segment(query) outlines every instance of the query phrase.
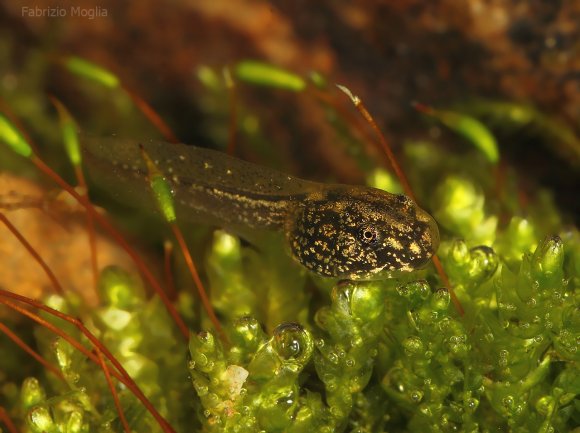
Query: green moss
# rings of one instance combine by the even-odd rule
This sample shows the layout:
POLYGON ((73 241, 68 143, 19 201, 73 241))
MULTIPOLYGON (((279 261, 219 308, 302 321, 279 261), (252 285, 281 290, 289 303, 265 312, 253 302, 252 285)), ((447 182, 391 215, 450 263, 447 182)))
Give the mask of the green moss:
MULTIPOLYGON (((147 296, 140 280, 113 266, 102 271, 99 288, 101 306, 86 310, 75 297, 48 297, 44 302, 82 320, 124 366, 155 407, 177 431, 238 432, 397 432, 514 431, 567 432, 580 423, 578 348, 580 341, 580 233, 564 225, 547 192, 538 192, 524 209, 514 194, 515 175, 509 171, 503 194, 499 194, 491 165, 474 149, 461 156, 446 153, 431 142, 410 142, 405 145, 406 164, 420 202, 432 211, 440 225, 442 240, 439 255, 466 313, 459 316, 433 267, 381 281, 341 282, 313 278, 289 259, 279 237, 257 237, 251 246, 222 231, 215 231, 210 242, 197 252, 214 307, 222 319, 229 343, 224 345, 210 330, 195 332, 185 344, 161 302, 147 296)), ((15 365, 34 362, 24 352, 12 351, 6 355, 14 360, 0 376, 0 400, 24 431, 49 432, 123 431, 120 419, 102 369, 61 338, 40 327, 35 327, 35 343, 41 353, 63 373, 64 382, 40 368, 34 376, 19 381, 15 365)), ((129 389, 113 381, 132 430, 147 432, 163 431, 129 389)), ((181 293, 177 302, 192 326, 200 321, 195 299, 181 293)), ((88 340, 74 327, 45 314, 41 315, 93 350, 88 340)), ((379 186, 397 184, 377 168, 368 180, 379 186)), ((374 164, 367 158, 361 158, 367 168, 374 164)), ((211 328, 202 318, 200 328, 211 328)))

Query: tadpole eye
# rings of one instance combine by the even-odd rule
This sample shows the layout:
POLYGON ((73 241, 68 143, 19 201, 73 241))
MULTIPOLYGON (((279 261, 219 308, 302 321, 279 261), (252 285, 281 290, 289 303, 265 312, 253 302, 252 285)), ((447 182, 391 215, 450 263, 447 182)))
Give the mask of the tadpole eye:
POLYGON ((360 231, 359 236, 361 241, 368 244, 374 244, 377 242, 378 238, 378 232, 375 227, 369 226, 365 226, 360 229, 360 231))

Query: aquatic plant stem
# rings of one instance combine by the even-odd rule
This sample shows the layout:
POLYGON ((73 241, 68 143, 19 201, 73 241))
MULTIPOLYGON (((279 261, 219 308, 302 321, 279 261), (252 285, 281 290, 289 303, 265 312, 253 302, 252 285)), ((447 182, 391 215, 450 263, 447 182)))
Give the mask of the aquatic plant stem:
POLYGON ((171 143, 179 143, 180 141, 169 126, 153 108, 141 97, 135 92, 129 89, 123 83, 121 87, 131 99, 135 105, 158 131, 162 134, 165 139, 171 143))
MULTIPOLYGON (((81 321, 75 318, 51 308, 38 301, 1 289, 0 290, 0 297, 12 299, 26 304, 46 312, 51 315, 59 318, 75 326, 81 333, 87 337, 96 350, 100 350, 113 365, 117 369, 112 371, 112 375, 119 380, 130 389, 133 394, 138 398, 160 425, 164 432, 175 433, 175 431, 167 421, 163 418, 152 404, 143 393, 124 368, 120 363, 102 343, 83 325, 81 321)), ((29 318, 64 339, 88 358, 98 365, 100 365, 98 358, 93 352, 89 350, 76 340, 57 327, 46 320, 6 299, 2 299, 2 303, 12 309, 29 318)))
POLYGON ((8 229, 19 241, 25 248, 29 253, 42 268, 50 280, 56 292, 61 296, 65 296, 65 291, 52 270, 36 250, 26 239, 19 231, 8 219, 1 211, 0 214, 0 219, 3 223, 8 229))
POLYGON ((414 201, 416 201, 414 194, 406 176, 399 164, 386 138, 372 116, 358 96, 352 94, 349 89, 341 85, 336 86, 347 95, 351 100, 353 104, 369 124, 377 136, 382 149, 385 153, 397 177, 400 181, 404 191, 414 201))
POLYGON ((463 317, 464 315, 464 310, 455 292, 452 288, 451 284, 444 270, 440 261, 439 257, 435 254, 432 258, 433 263, 444 285, 449 288, 449 292, 451 300, 460 316, 463 317))
POLYGON ((108 367, 106 363, 100 350, 96 350, 97 355, 103 371, 105 375, 106 380, 109 387, 114 400, 115 405, 126 433, 131 433, 131 430, 129 426, 123 410, 120 403, 118 395, 112 382, 111 375, 108 367))
MULTIPOLYGON (((89 242, 91 265, 93 277, 93 287, 98 300, 99 294, 97 288, 98 287, 99 269, 97 251, 95 227, 92 215, 87 210, 86 215, 87 234, 89 242)), ((89 201, 87 185, 81 166, 74 166, 75 173, 79 186, 84 193, 83 194, 87 201, 89 201)))
POLYGON ((229 97, 229 120, 228 137, 227 154, 233 156, 235 155, 237 140, 237 101, 238 99, 236 86, 229 69, 225 68, 223 73, 229 97))
MULTIPOLYGON (((63 143, 73 167, 79 188, 83 191, 82 195, 88 197, 88 191, 86 181, 81 164, 80 149, 78 144, 77 125, 74 119, 68 110, 60 100, 54 96, 49 94, 49 98, 58 112, 60 125, 63 136, 63 143)), ((98 300, 99 294, 97 288, 99 271, 96 246, 96 239, 94 223, 92 217, 89 212, 86 212, 86 222, 90 253, 93 278, 93 288, 98 300)))
POLYGON ((190 253, 181 231, 176 223, 170 223, 170 226, 179 245, 189 270, 197 289, 201 300, 208 315, 221 339, 223 343, 228 343, 227 338, 215 313, 207 295, 205 288, 200 278, 190 253))
POLYGON ((70 194, 84 207, 90 212, 92 216, 118 243, 129 255, 142 274, 159 296, 181 332, 186 342, 189 337, 189 330, 175 308, 158 282, 149 269, 120 233, 111 224, 108 220, 98 213, 87 199, 79 194, 53 170, 37 156, 34 154, 30 157, 34 164, 40 170, 56 182, 60 186, 70 194))
MULTIPOLYGON (((371 126, 378 138, 382 148, 385 152, 396 175, 401 183, 404 191, 412 200, 416 202, 415 196, 409 183, 393 152, 389 143, 374 119, 359 97, 355 95, 346 87, 341 85, 336 86, 349 97, 353 104, 365 119, 371 126)), ((460 316, 463 316, 464 312, 460 302, 455 293, 443 268, 437 255, 435 253, 432 259, 439 275, 441 279, 448 289, 452 301, 460 316)))
POLYGON ((50 363, 21 339, 15 334, 5 325, 0 321, 0 331, 7 335, 11 340, 26 352, 34 358, 41 364, 56 376, 60 379, 64 381, 64 377, 61 371, 50 363))
POLYGON ((0 406, 0 420, 6 427, 7 428, 9 433, 19 433, 18 429, 8 414, 4 407, 0 406))
POLYGON ((172 259, 174 251, 174 247, 172 242, 166 240, 164 243, 164 267, 165 281, 169 297, 174 300, 177 299, 177 292, 174 279, 172 268, 172 259))

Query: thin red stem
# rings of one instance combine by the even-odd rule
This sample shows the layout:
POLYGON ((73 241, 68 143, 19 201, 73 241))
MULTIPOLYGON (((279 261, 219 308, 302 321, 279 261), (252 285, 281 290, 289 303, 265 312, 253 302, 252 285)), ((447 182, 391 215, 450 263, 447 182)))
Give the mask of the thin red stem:
MULTIPOLYGON (((5 290, 0 289, 0 296, 22 302, 42 310, 71 324, 78 328, 90 341, 96 350, 100 350, 115 367, 117 369, 112 371, 112 375, 125 384, 142 403, 157 421, 164 431, 170 433, 175 433, 174 429, 170 425, 159 413, 143 393, 116 358, 110 352, 79 320, 51 308, 39 302, 5 290)), ((5 299, 4 298, 1 302, 19 313, 28 317, 65 340, 99 366, 98 357, 76 340, 46 320, 35 314, 5 299)))
POLYGON ((385 136, 380 129, 373 118, 360 99, 355 97, 353 101, 355 106, 361 114, 367 121, 375 132, 379 139, 379 142, 389 161, 406 194, 412 199, 416 201, 414 194, 406 176, 399 164, 392 150, 390 145, 385 136))
POLYGON ((0 219, 8 229, 19 241, 25 248, 29 253, 42 268, 50 280, 57 293, 64 297, 64 290, 60 283, 53 272, 44 260, 36 250, 24 237, 19 231, 7 218, 4 214, 0 212, 0 219))
POLYGON ((456 295, 455 291, 453 290, 450 282, 443 268, 439 258, 436 254, 431 258, 439 275, 442 280, 444 285, 449 288, 449 292, 451 300, 460 316, 464 316, 464 310, 459 300, 456 295))
POLYGON ((114 400, 115 405, 126 433, 131 433, 131 430, 129 426, 123 410, 120 403, 119 398, 113 383, 112 382, 111 375, 108 366, 107 366, 102 354, 98 349, 96 352, 107 382, 114 400))
POLYGON ((6 326, 0 321, 0 331, 7 335, 11 340, 40 363, 51 372, 60 379, 64 381, 64 377, 61 371, 51 364, 15 334, 6 326))
POLYGON ((227 342, 227 338, 215 313, 207 295, 204 285, 202 283, 193 260, 190 253, 181 231, 175 223, 171 223, 170 226, 179 245, 186 262, 188 268, 196 286, 199 295, 203 305, 222 341, 227 342))
POLYGON ((228 154, 233 156, 235 153, 237 141, 237 90, 234 82, 230 74, 227 71, 226 80, 226 84, 228 88, 229 98, 229 133, 227 151, 228 154))
POLYGON ((0 421, 2 421, 8 430, 9 433, 19 433, 18 429, 8 414, 4 407, 0 406, 0 421))
POLYGON ((40 170, 56 182, 61 187, 74 197, 91 214, 95 221, 103 227, 129 255, 144 277, 159 296, 181 332, 186 342, 189 337, 189 330, 175 308, 158 282, 149 269, 120 233, 110 224, 108 220, 98 213, 87 199, 79 194, 53 170, 42 161, 38 156, 34 155, 31 159, 36 166, 40 170))
MULTIPOLYGON (((90 250, 91 264, 93 276, 93 287, 98 299, 99 295, 97 288, 98 285, 99 269, 97 251, 95 227, 93 218, 90 212, 86 211, 86 217, 87 231, 90 250)), ((83 195, 88 202, 88 191, 86 181, 81 166, 75 166, 75 173, 79 185, 85 193, 83 195)))
MULTIPOLYGON (((372 116, 359 97, 352 95, 349 89, 339 85, 340 89, 349 96, 356 108, 371 126, 378 138, 381 145, 387 156, 396 175, 400 181, 405 193, 416 202, 415 196, 409 183, 393 152, 389 143, 372 116)), ((441 279, 448 289, 452 301, 460 316, 464 316, 464 311, 459 300, 456 295, 443 268, 437 255, 434 253, 432 260, 441 279)), ((419 110, 425 110, 428 108, 419 104, 419 110)))
POLYGON ((164 269, 167 291, 168 289, 168 295, 170 298, 175 300, 177 297, 177 292, 174 279, 172 268, 172 259, 174 250, 173 243, 169 241, 164 241, 164 269))
POLYGON ((160 131, 164 138, 171 143, 179 143, 180 141, 170 127, 148 103, 136 93, 124 86, 123 88, 137 107, 158 131, 160 131))

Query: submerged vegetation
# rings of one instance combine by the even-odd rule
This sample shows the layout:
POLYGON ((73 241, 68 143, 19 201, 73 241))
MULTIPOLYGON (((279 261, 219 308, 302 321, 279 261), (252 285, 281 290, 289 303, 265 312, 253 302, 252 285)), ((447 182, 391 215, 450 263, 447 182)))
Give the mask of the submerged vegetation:
MULTIPOLYGON (((501 164, 501 145, 473 110, 439 110, 419 105, 419 109, 467 140, 461 152, 446 150, 435 140, 407 140, 400 152, 418 202, 437 219, 442 237, 438 254, 450 282, 449 286, 431 263, 427 268, 378 281, 337 281, 313 276, 290 260, 279 238, 269 236, 248 242, 222 229, 188 228, 189 246, 224 334, 220 334, 202 310, 177 248, 174 266, 160 292, 149 293, 158 275, 144 275, 150 264, 137 265, 138 271, 116 264, 99 269, 95 306, 87 307, 88 286, 61 291, 49 285, 39 302, 13 294, 9 282, 1 290, 0 421, 6 431, 59 433, 131 431, 282 432, 454 432, 459 431, 568 432, 580 424, 580 311, 580 233, 555 206, 549 191, 539 190, 523 198, 515 171, 501 164), (451 287, 462 305, 462 314, 452 305, 451 287), (24 348, 38 352, 41 364, 24 348)), ((227 129, 228 83, 274 87, 276 91, 289 90, 318 101, 345 152, 366 172, 369 185, 400 193, 401 183, 364 150, 375 140, 349 111, 348 100, 319 76, 305 78, 259 62, 242 62, 223 76, 207 66, 197 69, 207 106, 222 116, 222 129, 227 129)), ((0 119, 0 153, 5 171, 34 166, 46 174, 41 152, 32 149, 23 129, 5 112, 0 119), (22 157, 4 160, 14 149, 22 157)), ((63 67, 102 86, 125 91, 121 81, 79 59, 69 59, 63 67)), ((256 118, 243 103, 237 114, 245 145, 259 149, 265 141, 256 118)), ((101 221, 109 221, 86 200, 82 191, 75 194, 82 210, 75 215, 115 237, 101 221)), ((9 222, 13 208, 29 208, 25 199, 11 209, 7 204, 8 191, 2 191, 2 219, 9 222)), ((62 132, 49 108, 41 117, 52 118, 50 142, 62 132)), ((73 120, 59 104, 63 132, 73 120)), ((161 217, 155 222, 161 237, 170 237, 171 230, 162 230, 161 217)), ((163 212, 167 224, 181 223, 172 213, 163 212)), ((128 91, 124 107, 141 101, 128 91)), ((149 220, 148 210, 140 209, 138 219, 149 220)), ((126 245, 135 255, 143 254, 134 244, 126 245)), ((74 133, 65 132, 65 142, 75 141, 74 133)), ((164 134, 166 125, 153 121, 164 134)), ((150 226, 138 235, 146 239, 150 226)), ((62 156, 53 164, 64 165, 62 156)))

